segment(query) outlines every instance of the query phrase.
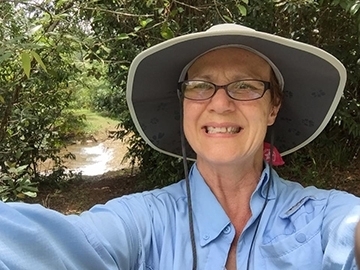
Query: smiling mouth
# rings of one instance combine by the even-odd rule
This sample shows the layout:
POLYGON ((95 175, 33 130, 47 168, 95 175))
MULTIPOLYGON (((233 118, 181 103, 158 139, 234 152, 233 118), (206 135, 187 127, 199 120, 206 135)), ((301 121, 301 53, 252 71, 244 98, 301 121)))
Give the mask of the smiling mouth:
POLYGON ((211 134, 219 134, 217 133, 224 134, 235 134, 240 132, 240 127, 214 127, 206 126, 205 129, 206 133, 211 134))

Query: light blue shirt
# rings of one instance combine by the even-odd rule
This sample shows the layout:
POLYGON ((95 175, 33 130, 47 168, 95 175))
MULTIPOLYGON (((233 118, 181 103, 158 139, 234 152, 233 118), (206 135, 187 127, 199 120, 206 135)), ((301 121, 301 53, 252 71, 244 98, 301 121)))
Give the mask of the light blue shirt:
MULTIPOLYGON (((38 205, 29 205, 21 203, 0 204, 0 269, 23 270, 75 269, 79 270, 88 269, 100 270, 117 269, 171 270, 191 269, 193 260, 190 241, 185 181, 181 181, 165 188, 121 197, 110 201, 104 205, 98 205, 78 216, 66 216, 38 205)), ((250 269, 356 269, 354 257, 354 228, 360 216, 360 199, 344 192, 319 190, 313 187, 304 188, 299 184, 281 179, 273 170, 273 181, 270 187, 269 200, 261 218, 250 257, 249 252, 258 218, 265 200, 266 187, 269 183, 269 169, 267 165, 250 202, 252 214, 238 241, 237 248, 237 269, 246 269, 247 262, 250 258, 250 269)), ((224 269, 230 247, 235 235, 235 230, 228 217, 194 165, 189 174, 193 201, 194 226, 197 249, 198 270, 219 270, 224 269)))

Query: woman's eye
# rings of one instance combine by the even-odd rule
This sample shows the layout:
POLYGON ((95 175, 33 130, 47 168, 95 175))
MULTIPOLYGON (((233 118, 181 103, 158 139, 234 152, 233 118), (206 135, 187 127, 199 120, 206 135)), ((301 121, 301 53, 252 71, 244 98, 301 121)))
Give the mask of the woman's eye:
POLYGON ((193 87, 196 89, 210 89, 211 87, 211 85, 206 83, 201 83, 197 84, 193 87))
POLYGON ((255 81, 243 81, 239 82, 235 82, 232 86, 233 89, 236 90, 256 90, 261 89, 261 84, 259 82, 255 81))
POLYGON ((233 86, 237 89, 247 89, 248 87, 248 85, 244 83, 238 83, 233 86))
POLYGON ((237 82, 234 86, 234 89, 254 89, 254 86, 248 83, 240 82, 238 84, 237 82))

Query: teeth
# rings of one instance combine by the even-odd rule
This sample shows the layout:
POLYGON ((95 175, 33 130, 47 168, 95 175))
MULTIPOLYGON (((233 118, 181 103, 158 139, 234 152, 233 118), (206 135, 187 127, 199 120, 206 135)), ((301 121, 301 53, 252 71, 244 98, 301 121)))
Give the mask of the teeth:
POLYGON ((206 128, 207 132, 208 133, 212 134, 217 133, 228 133, 232 134, 237 133, 241 130, 240 129, 239 127, 208 127, 206 128))

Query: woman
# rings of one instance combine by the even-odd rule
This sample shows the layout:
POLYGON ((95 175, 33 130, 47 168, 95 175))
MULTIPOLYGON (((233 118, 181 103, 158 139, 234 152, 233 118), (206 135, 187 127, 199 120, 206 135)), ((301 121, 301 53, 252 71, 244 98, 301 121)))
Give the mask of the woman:
POLYGON ((236 249, 238 240, 246 224, 252 215, 250 207, 251 196, 257 185, 264 167, 263 160, 263 144, 267 128, 274 123, 279 107, 279 101, 272 100, 270 93, 262 81, 270 82, 271 68, 269 64, 260 57, 243 49, 232 48, 218 49, 207 53, 195 61, 187 72, 189 80, 205 80, 220 85, 236 84, 232 87, 227 86, 228 92, 218 91, 210 99, 197 101, 198 96, 209 90, 207 85, 203 86, 203 82, 196 81, 203 88, 200 93, 188 80, 184 88, 184 127, 185 135, 197 155, 197 168, 225 211, 235 229, 235 236, 230 249, 227 264, 227 269, 236 269, 236 249), (239 99, 256 97, 256 100, 235 100, 237 94, 239 99), (195 100, 188 99, 188 95, 195 100), (231 93, 231 98, 227 95, 231 93))
POLYGON ((281 179, 273 169, 275 146, 284 155, 303 147, 319 134, 329 120, 340 98, 345 82, 345 69, 336 59, 319 49, 300 43, 256 31, 237 25, 219 25, 205 32, 184 36, 165 42, 142 53, 134 60, 129 73, 127 98, 133 119, 141 135, 155 149, 173 156, 197 159, 184 180, 162 189, 122 197, 95 207, 79 216, 65 216, 41 207, 22 204, 0 204, 0 269, 246 269, 355 269, 354 230, 360 215, 359 198, 342 192, 319 190, 313 187, 303 188, 298 184, 281 179), (270 142, 270 162, 264 162, 264 144, 264 140, 270 142))
MULTIPOLYGON (((350 269, 355 264, 353 249, 354 227, 360 215, 359 199, 351 195, 335 191, 324 191, 310 187, 305 189, 298 184, 281 179, 268 165, 263 163, 263 148, 264 140, 284 155, 291 153, 306 145, 318 135, 329 121, 338 103, 345 84, 346 70, 334 57, 315 47, 253 30, 239 25, 226 24, 216 26, 205 32, 187 35, 159 44, 142 53, 135 59, 129 72, 128 87, 128 103, 132 117, 140 134, 153 148, 166 154, 197 160, 188 177, 189 187, 187 191, 189 219, 192 242, 193 269, 239 269, 350 269), (180 112, 175 109, 178 101, 173 90, 178 80, 178 94, 181 103, 180 112), (180 141, 183 127, 188 144, 180 141)), ((190 259, 184 254, 183 263, 188 262, 186 269, 190 268, 190 259)))

